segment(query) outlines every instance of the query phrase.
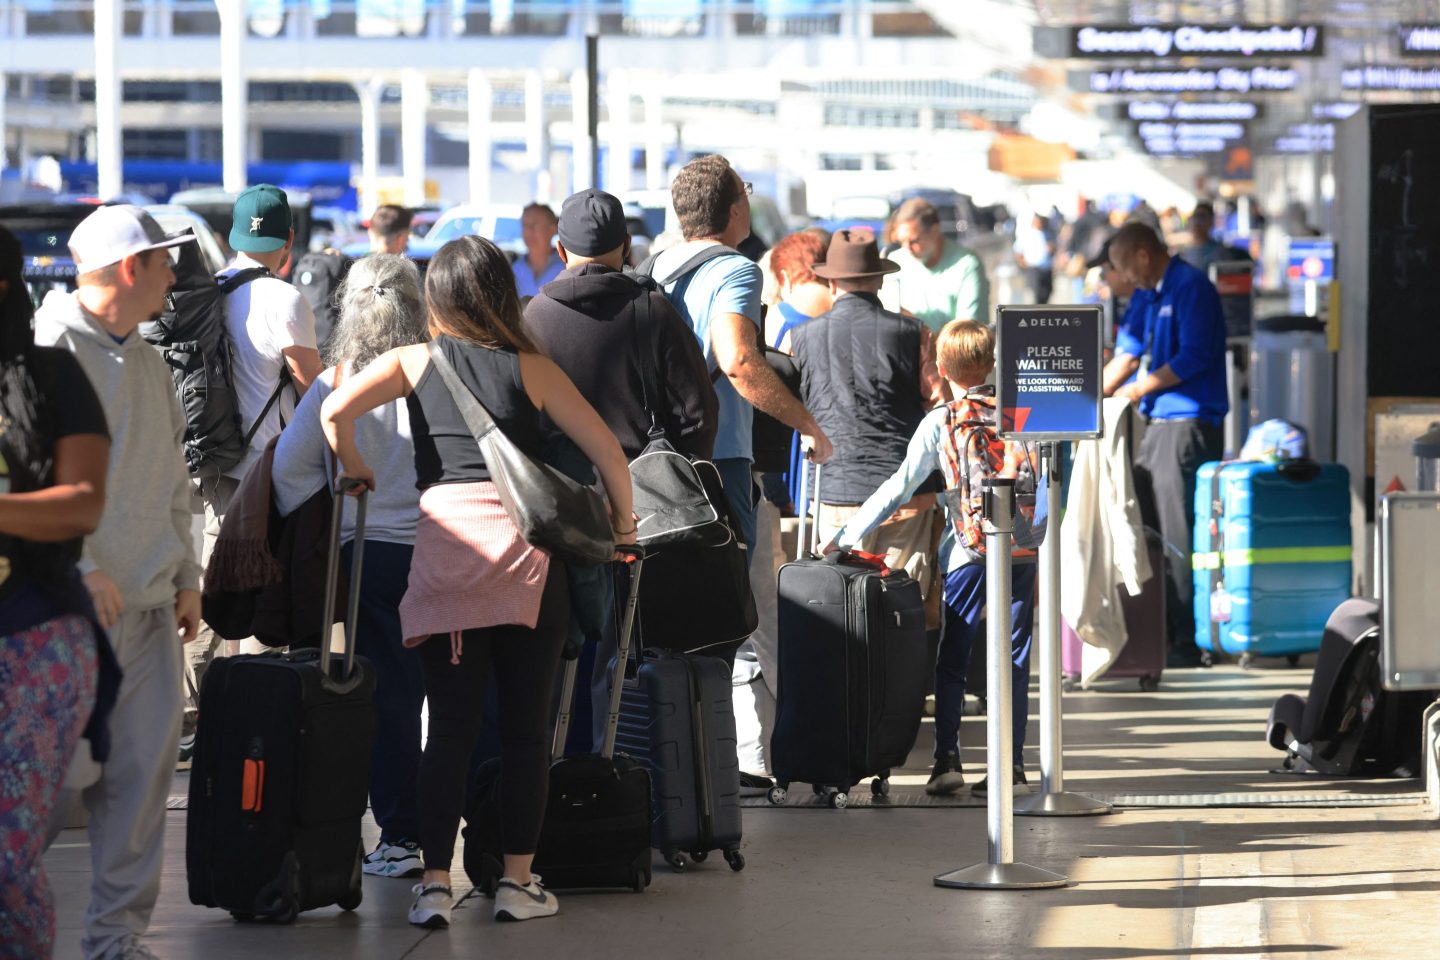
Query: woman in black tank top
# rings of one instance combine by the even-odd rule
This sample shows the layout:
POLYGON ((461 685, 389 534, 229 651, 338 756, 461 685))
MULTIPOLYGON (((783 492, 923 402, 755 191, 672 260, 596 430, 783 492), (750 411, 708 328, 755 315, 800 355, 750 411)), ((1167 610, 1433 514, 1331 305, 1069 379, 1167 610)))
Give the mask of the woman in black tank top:
MULTIPOLYGON (((450 866, 465 794, 469 758, 482 724, 486 674, 495 673, 502 723, 504 874, 494 903, 497 918, 518 919, 552 915, 558 905, 530 872, 548 792, 548 731, 553 683, 569 620, 565 567, 522 541, 499 502, 478 445, 440 377, 432 371, 427 344, 391 350, 342 385, 323 404, 321 420, 344 476, 374 487, 374 477, 353 442, 355 420, 369 410, 405 396, 409 410, 421 499, 415 551, 401 617, 407 645, 417 644, 430 705, 430 732, 420 770, 420 837, 426 868, 408 919, 429 928, 448 926, 452 905, 450 866)), ((445 244, 431 261, 425 283, 429 330, 463 380, 511 440, 532 456, 540 455, 542 414, 578 446, 596 466, 606 490, 617 544, 636 542, 628 464, 616 439, 558 366, 538 352, 521 327, 520 305, 508 259, 491 241, 470 235, 445 244)))

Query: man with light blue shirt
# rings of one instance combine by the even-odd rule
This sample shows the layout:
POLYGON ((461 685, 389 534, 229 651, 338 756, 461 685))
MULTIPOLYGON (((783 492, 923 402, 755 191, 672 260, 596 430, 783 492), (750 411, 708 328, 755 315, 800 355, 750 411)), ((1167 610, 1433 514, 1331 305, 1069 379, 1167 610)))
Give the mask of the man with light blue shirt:
POLYGON ((522 212, 521 223, 522 239, 527 252, 515 260, 512 267, 519 296, 523 298, 537 296, 543 286, 557 278, 565 269, 565 265, 554 245, 554 239, 558 230, 558 217, 548 205, 539 202, 527 205, 522 212))
POLYGON ((1193 588, 1190 558, 1194 520, 1195 476, 1200 465, 1223 456, 1223 421, 1229 409, 1225 370, 1226 328, 1218 292, 1203 273, 1169 253, 1156 231, 1141 223, 1126 224, 1110 241, 1110 261, 1118 271, 1140 289, 1154 291, 1147 310, 1133 311, 1117 337, 1116 354, 1105 370, 1105 391, 1134 401, 1150 422, 1134 464, 1137 492, 1145 524, 1158 528, 1165 542, 1184 557, 1168 565, 1167 606, 1171 666, 1198 666, 1202 660, 1194 642, 1193 588), (1142 357, 1149 361, 1142 372, 1142 357))
POLYGON ((639 270, 653 276, 699 339, 719 401, 714 460, 749 556, 756 539, 755 488, 752 473, 752 419, 755 406, 800 433, 815 462, 823 463, 831 457, 831 443, 807 409, 784 385, 768 365, 759 344, 761 272, 758 266, 733 248, 750 234, 749 184, 742 181, 724 157, 713 155, 694 159, 681 170, 672 185, 672 200, 685 241, 662 252, 639 270))

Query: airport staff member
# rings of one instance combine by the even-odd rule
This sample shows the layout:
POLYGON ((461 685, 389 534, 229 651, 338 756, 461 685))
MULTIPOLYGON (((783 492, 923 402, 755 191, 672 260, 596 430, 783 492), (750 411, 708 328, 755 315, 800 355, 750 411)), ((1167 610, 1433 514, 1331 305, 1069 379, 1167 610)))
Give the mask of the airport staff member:
POLYGON ((1223 421, 1228 411, 1225 366, 1225 326, 1218 291, 1203 273, 1169 253, 1158 233, 1143 223, 1128 223, 1111 239, 1109 257, 1116 270, 1139 289, 1153 291, 1150 309, 1131 313, 1128 324, 1117 337, 1116 354, 1105 370, 1105 392, 1133 400, 1150 421, 1135 462, 1135 479, 1145 524, 1157 528, 1168 545, 1183 554, 1183 560, 1169 564, 1167 588, 1170 666, 1193 666, 1201 663, 1195 637, 1190 557, 1194 519, 1195 473, 1201 464, 1223 457, 1223 421), (1147 356, 1147 369, 1126 384, 1147 356))

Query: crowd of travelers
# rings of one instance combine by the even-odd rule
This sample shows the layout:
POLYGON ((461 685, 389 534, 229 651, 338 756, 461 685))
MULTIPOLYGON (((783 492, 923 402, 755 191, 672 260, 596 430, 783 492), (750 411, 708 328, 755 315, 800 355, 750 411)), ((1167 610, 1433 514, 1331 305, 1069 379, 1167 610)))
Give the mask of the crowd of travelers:
MULTIPOLYGON (((409 213, 383 206, 371 218, 372 253, 348 266, 323 337, 306 298, 276 275, 293 252, 293 220, 283 190, 254 186, 237 198, 229 243, 238 256, 219 278, 243 454, 214 470, 186 469, 196 441, 166 363, 138 330, 166 310, 179 244, 136 206, 99 207, 70 237, 79 287, 33 308, 21 278, 19 245, 0 228, 0 679, 6 711, 0 750, 0 957, 49 957, 54 923, 41 857, 77 799, 88 810, 92 876, 82 947, 90 960, 152 957, 143 939, 160 891, 166 799, 177 762, 192 753, 204 673, 216 657, 264 649, 223 639, 201 621, 201 583, 246 563, 244 517, 254 515, 254 489, 283 518, 340 481, 369 490, 355 644, 376 670, 376 727, 369 802, 381 836, 362 864, 370 876, 416 878, 410 923, 446 927, 455 901, 451 867, 477 742, 493 723, 502 760, 503 858, 494 916, 514 921, 555 915, 559 903, 531 870, 545 809, 556 681, 565 647, 595 646, 590 733, 600 745, 616 597, 608 571, 562 563, 520 535, 445 373, 451 369, 516 448, 604 491, 616 546, 637 543, 629 464, 659 432, 682 455, 713 462, 748 563, 760 626, 726 658, 751 699, 740 709, 742 786, 769 787, 768 736, 776 691, 776 570, 783 561, 782 518, 810 499, 824 551, 867 550, 921 582, 929 627, 938 630, 935 755, 927 792, 952 796, 965 786, 958 741, 968 671, 985 597, 985 566, 956 544, 973 504, 953 491, 958 425, 994 420, 989 280, 978 257, 942 232, 935 207, 917 198, 899 207, 889 228, 898 247, 888 259, 869 230, 806 230, 784 237, 757 262, 737 250, 750 235, 749 185, 720 155, 687 163, 670 191, 683 236, 636 269, 620 200, 594 188, 524 212, 525 254, 513 262, 490 240, 468 235, 443 246, 422 274, 403 254, 409 213), (796 450, 822 467, 814 495, 756 458, 759 421, 768 417, 796 436, 796 450), (204 510, 203 548, 192 544, 193 496, 204 510), (779 353, 798 375, 788 383, 772 359, 779 353)), ((1216 452, 1225 396, 1215 289, 1138 220, 1086 255, 1130 301, 1106 388, 1137 403, 1152 420, 1140 457, 1155 525, 1187 544, 1194 466, 1216 452)), ((1034 599, 1034 556, 1019 552, 1013 579, 1014 779, 1022 784, 1034 599)), ((1061 259, 1086 247, 1039 215, 1016 236, 1016 252, 1044 301, 1061 259)), ((1030 450, 992 438, 978 453, 997 476, 1038 471, 1030 450)), ((340 532, 347 559, 357 547, 354 519, 340 532)), ((1171 641, 1182 650, 1186 623, 1175 623, 1171 641)), ((1170 607, 1183 620, 1191 607, 1182 595, 1170 607)))

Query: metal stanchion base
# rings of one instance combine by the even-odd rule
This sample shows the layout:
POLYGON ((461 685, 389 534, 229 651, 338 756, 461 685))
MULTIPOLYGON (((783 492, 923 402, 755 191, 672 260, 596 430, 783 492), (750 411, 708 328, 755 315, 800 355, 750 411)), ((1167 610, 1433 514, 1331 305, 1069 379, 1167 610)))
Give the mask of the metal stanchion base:
POLYGON ((1113 808, 1111 804, 1081 795, 1067 792, 1035 794, 1018 800, 1014 807, 1014 815, 1019 816, 1055 817, 1072 816, 1095 816, 1113 813, 1113 808))
POLYGON ((1061 875, 1023 863, 993 864, 987 862, 977 864, 939 875, 934 878, 934 884, 939 887, 963 889, 1029 889, 1054 888, 1068 886, 1069 880, 1061 875))

